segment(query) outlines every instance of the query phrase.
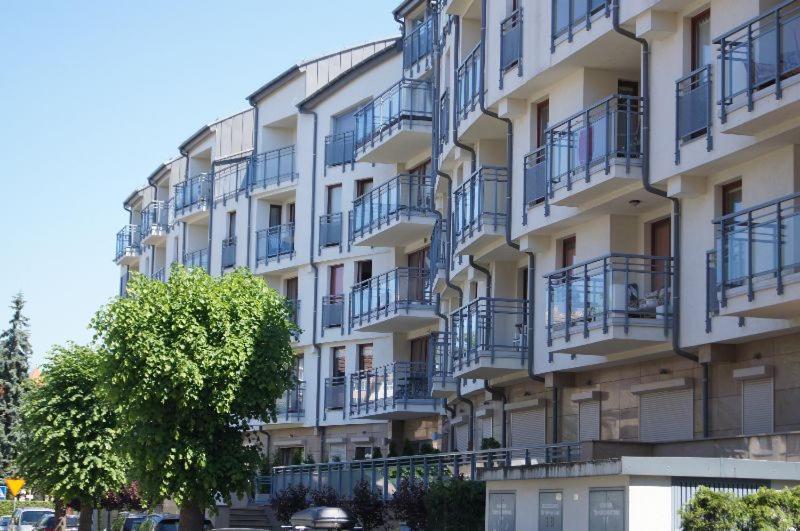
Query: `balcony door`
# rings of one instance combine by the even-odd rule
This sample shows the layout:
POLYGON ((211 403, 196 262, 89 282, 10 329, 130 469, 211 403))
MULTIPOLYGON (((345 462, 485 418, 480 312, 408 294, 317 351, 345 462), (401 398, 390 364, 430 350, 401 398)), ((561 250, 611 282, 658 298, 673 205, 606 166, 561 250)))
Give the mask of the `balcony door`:
POLYGON ((358 345, 358 355, 359 371, 368 371, 373 369, 373 346, 372 343, 358 345))
POLYGON ((414 301, 425 301, 425 296, 426 282, 427 277, 426 272, 429 259, 430 247, 426 247, 408 255, 408 265, 409 269, 408 276, 408 299, 414 301))
MULTIPOLYGON (((667 257, 671 256, 671 218, 665 218, 651 224, 650 228, 651 238, 651 255, 659 257, 667 257)), ((668 262, 665 260, 654 260, 651 268, 653 272, 651 279, 651 291, 655 292, 661 290, 667 286, 668 282, 666 275, 668 262)))
POLYGON ((298 277, 294 277, 286 279, 285 283, 286 293, 286 298, 290 300, 294 301, 298 300, 298 277))
POLYGON ((339 265, 330 266, 329 290, 328 294, 332 297, 342 295, 344 290, 343 283, 343 265, 339 264, 339 265))

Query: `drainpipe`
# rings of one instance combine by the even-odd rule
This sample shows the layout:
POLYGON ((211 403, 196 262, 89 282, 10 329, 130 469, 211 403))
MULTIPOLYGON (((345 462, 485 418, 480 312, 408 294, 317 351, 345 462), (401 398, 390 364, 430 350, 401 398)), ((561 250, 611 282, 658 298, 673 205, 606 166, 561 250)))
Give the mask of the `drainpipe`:
MULTIPOLYGON (((209 221, 208 228, 208 260, 207 273, 211 274, 212 253, 213 241, 213 224, 215 205, 214 197, 215 193, 215 170, 217 161, 212 162, 211 170, 210 201, 209 221)), ((222 274, 222 268, 220 263, 220 274, 222 274)))
POLYGON ((702 430, 704 438, 708 438, 710 433, 709 397, 710 393, 710 363, 705 362, 701 364, 702 366, 702 386, 701 390, 702 412, 702 430))
POLYGON ((315 429, 320 435, 320 461, 323 462, 324 449, 325 427, 320 425, 321 369, 321 350, 317 338, 318 300, 318 283, 319 271, 314 256, 315 222, 317 166, 318 152, 317 146, 318 142, 318 116, 316 111, 309 111, 299 106, 300 113, 313 116, 313 134, 312 177, 311 188, 312 192, 311 203, 311 229, 309 243, 309 262, 314 273, 312 343, 317 359, 317 366, 315 387, 316 391, 315 424, 315 429))
POLYGON ((246 256, 246 263, 248 268, 250 267, 251 255, 252 212, 251 184, 250 179, 252 175, 252 171, 255 171, 255 165, 258 153, 258 138, 259 110, 257 103, 250 101, 251 105, 254 109, 253 144, 251 171, 248 173, 247 180, 246 196, 248 205, 247 220, 247 232, 246 241, 247 245, 246 256))
POLYGON ((502 416, 501 420, 502 424, 501 429, 501 448, 507 448, 507 410, 506 412, 507 397, 505 393, 501 388, 493 387, 489 386, 489 380, 484 380, 484 389, 491 394, 494 400, 494 396, 499 396, 502 404, 502 416))
MULTIPOLYGON (((448 427, 448 451, 452 452, 454 447, 453 426, 451 421, 448 427)), ((451 420, 456 416, 456 412, 455 408, 447 405, 446 400, 444 406, 450 416, 451 420)))
POLYGON ((559 398, 558 387, 554 385, 552 389, 552 413, 553 417, 552 430, 552 443, 556 445, 559 441, 558 433, 559 429, 558 417, 559 411, 559 398))
POLYGON ((474 269, 482 273, 486 276, 487 287, 486 288, 486 297, 491 299, 492 293, 492 275, 490 271, 486 268, 476 263, 473 255, 468 255, 469 265, 474 269))
MULTIPOLYGON (((512 240, 511 235, 513 173, 513 146, 514 140, 513 123, 510 119, 501 117, 496 113, 487 109, 485 103, 485 53, 487 9, 487 0, 482 0, 481 45, 481 70, 480 74, 481 86, 479 93, 479 105, 482 113, 505 123, 507 130, 507 161, 506 210, 507 214, 504 234, 506 245, 519 252, 521 246, 512 240)), ((544 378, 535 375, 534 358, 534 346, 535 334, 534 330, 535 288, 535 254, 529 251, 525 251, 528 257, 528 303, 526 339, 527 343, 528 364, 527 371, 530 379, 539 382, 544 382, 544 378)))
POLYGON ((475 172, 477 164, 477 157, 474 149, 460 142, 458 138, 458 123, 456 119, 458 115, 458 89, 457 74, 459 65, 460 27, 460 17, 454 15, 453 65, 453 94, 452 135, 453 142, 455 146, 470 153, 471 159, 471 173, 475 172))
POLYGON ((461 386, 462 378, 457 378, 457 400, 467 405, 469 409, 469 418, 468 425, 469 423, 468 446, 467 451, 471 451, 474 450, 474 403, 469 399, 463 396, 461 390, 461 386))

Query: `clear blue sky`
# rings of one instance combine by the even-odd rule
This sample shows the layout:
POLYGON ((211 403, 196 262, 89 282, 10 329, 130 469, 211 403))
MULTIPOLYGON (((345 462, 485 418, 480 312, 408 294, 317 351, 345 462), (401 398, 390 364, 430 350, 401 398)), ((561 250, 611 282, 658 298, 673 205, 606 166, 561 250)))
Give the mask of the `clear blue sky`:
POLYGON ((0 328, 5 328, 10 314, 7 307, 12 295, 22 289, 28 301, 27 310, 32 326, 35 365, 42 362, 51 345, 69 340, 84 342, 91 338, 86 326, 96 309, 117 293, 119 270, 112 262, 116 231, 128 220, 121 201, 162 162, 177 153, 177 145, 204 124, 246 108, 245 96, 296 62, 350 46, 400 33, 390 12, 400 0, 225 0, 141 0, 131 1, 89 0, 5 0, 0 3, 0 279, 0 328))

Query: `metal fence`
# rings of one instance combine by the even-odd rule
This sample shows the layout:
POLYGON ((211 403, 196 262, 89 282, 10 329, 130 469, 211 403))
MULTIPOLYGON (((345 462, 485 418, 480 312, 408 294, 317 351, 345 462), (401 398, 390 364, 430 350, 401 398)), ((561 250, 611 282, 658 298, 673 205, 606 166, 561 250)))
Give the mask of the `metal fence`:
POLYGON ((225 202, 230 199, 240 195, 245 195, 247 191, 248 181, 248 175, 251 165, 251 156, 247 156, 225 161, 221 161, 216 164, 213 170, 213 187, 214 203, 225 202))
POLYGON ((773 88, 776 99, 781 99, 783 83, 800 72, 800 41, 796 37, 800 32, 800 0, 785 1, 718 37, 714 42, 719 45, 721 97, 719 102, 721 123, 726 123, 728 113, 731 108, 746 105, 749 111, 753 111, 755 94, 766 88, 773 88))
POLYGON ((426 405, 435 406, 439 401, 431 397, 429 382, 428 365, 424 362, 416 362, 398 361, 391 364, 367 370, 363 370, 350 374, 350 395, 349 408, 351 417, 355 417, 383 412, 406 409, 413 405, 426 405))
POLYGON ((392 133, 394 129, 404 127, 404 122, 409 121, 412 128, 415 122, 430 123, 433 115, 433 106, 431 85, 429 81, 403 79, 355 113, 356 124, 355 141, 355 150, 364 149, 392 133))
POLYGON ((439 104, 439 116, 438 133, 439 153, 443 153, 443 148, 448 144, 450 136, 450 95, 446 90, 442 95, 439 104))
POLYGON ((483 166, 474 173, 453 192, 453 235, 454 243, 462 242, 487 226, 495 230, 505 226, 507 216, 506 207, 507 168, 483 166))
POLYGON ((563 338, 568 341, 571 335, 589 336, 590 329, 600 328, 607 334, 610 325, 622 326, 627 335, 630 325, 662 327, 665 337, 669 330, 672 308, 671 302, 673 273, 673 261, 671 257, 614 253, 558 270, 546 275, 548 296, 547 327, 548 346, 557 338, 563 338))
POLYGON ((711 131, 713 112, 712 78, 712 65, 704 65, 676 81, 676 128, 675 163, 680 164, 680 148, 683 143, 705 136, 707 141, 707 151, 712 150, 713 144, 711 131))
POLYGON ((434 208, 433 193, 433 179, 428 175, 401 174, 364 194, 353 201, 353 208, 350 214, 350 241, 366 236, 380 229, 384 226, 403 217, 408 219, 412 216, 431 216, 434 208))
POLYGON ((341 411, 342 418, 346 418, 346 410, 347 376, 334 376, 325 378, 324 385, 324 405, 323 418, 327 420, 327 415, 336 412, 341 411))
POLYGON ((272 262, 279 262, 283 259, 290 259, 294 257, 295 251, 295 223, 288 223, 267 228, 256 232, 256 265, 262 264, 266 265, 272 262))
POLYGON ((350 327, 361 326, 384 317, 415 309, 431 309, 434 303, 430 288, 428 269, 421 268, 400 267, 385 273, 374 276, 353 286, 350 295, 350 327))
POLYGON ((499 358, 519 361, 522 369, 527 358, 527 323, 528 301, 524 299, 496 298, 481 297, 452 312, 450 316, 451 348, 450 371, 462 371, 481 362, 481 357, 488 356, 491 365, 499 358))

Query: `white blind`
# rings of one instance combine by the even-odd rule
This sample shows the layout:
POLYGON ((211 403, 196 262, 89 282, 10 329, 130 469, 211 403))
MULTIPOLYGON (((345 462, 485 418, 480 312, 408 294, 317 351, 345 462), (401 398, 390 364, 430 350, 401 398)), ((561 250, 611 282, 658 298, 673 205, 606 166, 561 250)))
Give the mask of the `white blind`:
POLYGON ((693 412, 693 388, 670 390, 640 394, 640 440, 651 442, 692 439, 694 427, 693 412))
POLYGON ((579 403, 579 441, 600 440, 600 400, 590 400, 579 403))
POLYGON ((772 378, 754 380, 743 380, 742 385, 742 426, 743 434, 747 435, 769 433, 773 431, 774 420, 773 403, 774 399, 773 384, 772 378))

